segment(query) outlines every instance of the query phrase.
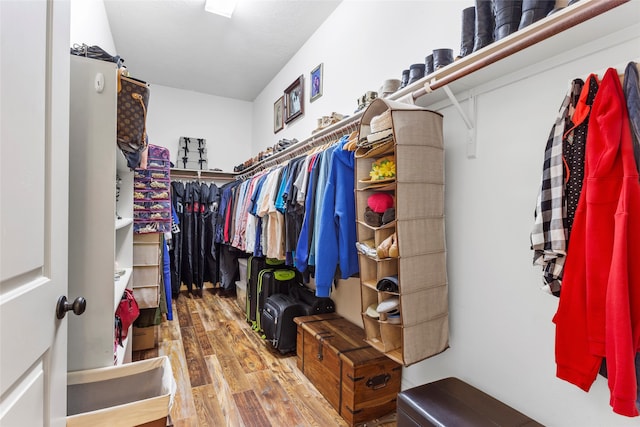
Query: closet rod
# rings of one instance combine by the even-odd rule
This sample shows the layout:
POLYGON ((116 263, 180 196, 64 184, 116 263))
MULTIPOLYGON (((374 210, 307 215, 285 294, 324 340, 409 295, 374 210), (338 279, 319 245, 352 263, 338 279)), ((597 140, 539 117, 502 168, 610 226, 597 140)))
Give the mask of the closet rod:
POLYGON ((486 47, 488 54, 471 55, 459 60, 461 64, 469 62, 463 66, 440 78, 436 75, 434 79, 427 82, 423 87, 411 93, 414 101, 432 91, 447 85, 476 71, 492 64, 522 50, 592 18, 630 1, 631 0, 583 0, 570 7, 574 10, 565 12, 561 11, 551 15, 544 21, 539 21, 538 27, 534 24, 515 33, 512 39, 506 39, 503 44, 499 41, 486 47))
POLYGON ((253 175, 283 161, 292 159, 302 154, 319 145, 337 140, 342 136, 353 131, 359 130, 360 118, 364 110, 362 110, 352 116, 346 118, 337 123, 319 131, 310 137, 293 145, 282 151, 274 154, 253 165, 242 173, 236 176, 236 179, 243 180, 253 175))

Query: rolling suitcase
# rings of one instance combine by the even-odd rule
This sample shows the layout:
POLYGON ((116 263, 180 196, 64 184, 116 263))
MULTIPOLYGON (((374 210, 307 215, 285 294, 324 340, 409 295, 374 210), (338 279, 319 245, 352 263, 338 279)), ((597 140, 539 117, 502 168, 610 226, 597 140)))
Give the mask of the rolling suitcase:
POLYGON ((262 316, 262 322, 264 333, 266 340, 270 342, 273 347, 283 354, 296 350, 297 327, 294 321, 294 317, 304 316, 308 309, 304 304, 285 294, 276 293, 268 297, 265 302, 262 316))
POLYGON ((331 313, 335 312, 335 305, 331 298, 325 297, 317 297, 312 289, 309 288, 298 282, 298 284, 291 286, 289 293, 295 300, 303 303, 303 306, 307 311, 306 315, 313 315, 331 313))
POLYGON ((265 300, 270 296, 274 294, 289 294, 289 288, 297 284, 297 276, 295 271, 290 269, 283 270, 265 269, 260 272, 258 282, 258 286, 256 310, 256 321, 253 328, 258 331, 262 331, 261 318, 265 300))
POLYGON ((247 277, 246 300, 246 308, 245 312, 246 320, 250 323, 256 322, 257 293, 258 291, 258 279, 261 271, 268 268, 284 268, 285 264, 284 261, 270 258, 251 256, 248 261, 247 266, 247 277))

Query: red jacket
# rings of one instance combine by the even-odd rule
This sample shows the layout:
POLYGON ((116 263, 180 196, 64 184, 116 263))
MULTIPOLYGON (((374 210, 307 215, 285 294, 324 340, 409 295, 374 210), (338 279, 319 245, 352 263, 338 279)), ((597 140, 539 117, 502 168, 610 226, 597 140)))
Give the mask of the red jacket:
POLYGON ((607 361, 608 381, 611 394, 610 403, 616 413, 628 416, 639 416, 636 405, 637 391, 634 357, 640 349, 640 185, 634 157, 625 100, 616 69, 608 69, 594 101, 588 127, 585 160, 585 177, 569 243, 558 311, 555 316, 557 376, 587 391, 595 379, 603 358, 607 361))

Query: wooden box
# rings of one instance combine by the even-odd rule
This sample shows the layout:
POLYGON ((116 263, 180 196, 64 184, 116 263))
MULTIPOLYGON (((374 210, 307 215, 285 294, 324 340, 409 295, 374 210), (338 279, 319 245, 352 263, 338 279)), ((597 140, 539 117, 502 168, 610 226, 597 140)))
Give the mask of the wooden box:
POLYGON ((400 393, 402 366, 382 354, 366 343, 364 330, 338 315, 332 312, 331 314, 298 317, 294 319, 297 325, 297 358, 298 367, 338 412, 351 426, 383 416, 395 410, 397 394, 400 393))

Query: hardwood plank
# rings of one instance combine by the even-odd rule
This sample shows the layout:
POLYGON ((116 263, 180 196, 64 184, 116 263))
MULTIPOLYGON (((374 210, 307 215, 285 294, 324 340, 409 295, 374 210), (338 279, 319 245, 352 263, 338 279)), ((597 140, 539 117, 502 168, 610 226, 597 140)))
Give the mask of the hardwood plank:
POLYGON ((210 342, 202 322, 200 318, 200 311, 196 311, 191 313, 191 318, 195 334, 199 344, 202 355, 205 356, 214 354, 213 352, 213 348, 210 342))
POLYGON ((207 385, 205 386, 195 387, 192 390, 197 416, 199 426, 204 427, 211 427, 222 426, 227 424, 222 410, 216 398, 215 390, 213 385, 207 385))
MULTIPOLYGON (((216 372, 216 375, 222 375, 232 393, 248 390, 252 388, 252 386, 246 376, 243 368, 238 360, 238 356, 232 352, 228 352, 224 353, 216 353, 216 359, 220 367, 219 372, 216 372)), ((211 368, 208 363, 209 359, 207 357, 207 364, 211 377, 215 378, 211 368)), ((209 334, 214 334, 214 332, 209 332, 209 334)))
POLYGON ((174 303, 172 306, 173 317, 173 321, 169 321, 165 318, 163 322, 159 325, 158 330, 156 335, 157 337, 158 343, 168 340, 181 340, 180 327, 180 323, 178 315, 177 308, 174 303))
POLYGON ((222 329, 215 332, 216 336, 223 337, 227 344, 227 349, 231 350, 233 354, 243 355, 237 358, 247 373, 254 372, 266 369, 273 359, 269 357, 265 358, 264 349, 267 344, 255 331, 248 329, 244 330, 238 326, 237 322, 227 321, 222 329), (248 342, 247 335, 254 335, 255 341, 248 342))
POLYGON ((221 297, 210 291, 203 294, 203 298, 206 302, 210 304, 215 303, 219 308, 219 316, 227 320, 231 320, 239 322, 241 321, 245 321, 245 317, 239 308, 236 302, 235 297, 221 297))
POLYGON ((232 396, 232 393, 227 382, 226 382, 222 367, 219 362, 217 356, 207 356, 205 360, 213 380, 212 385, 219 405, 226 422, 226 426, 243 426, 236 403, 232 396))
POLYGON ((206 331, 210 331, 218 328, 220 323, 226 320, 220 316, 220 309, 217 303, 213 297, 209 297, 205 296, 209 293, 205 291, 203 295, 204 304, 197 304, 196 308, 199 315, 201 319, 203 326, 206 331))
POLYGON ((191 387, 195 387, 207 384, 210 384, 211 380, 204 361, 204 357, 201 351, 193 326, 181 328, 183 338, 182 340, 186 362, 188 370, 191 387))
POLYGON ((188 419, 195 415, 195 407, 193 403, 193 399, 191 385, 189 379, 189 372, 186 363, 183 346, 181 341, 164 341, 159 344, 159 354, 168 356, 171 363, 173 374, 177 384, 177 388, 170 414, 173 421, 188 419))
MULTIPOLYGON (((219 426, 243 427, 292 426, 317 427, 333 426, 344 427, 348 425, 296 366, 296 358, 294 354, 282 355, 274 349, 252 329, 245 319, 244 314, 233 298, 221 298, 206 288, 202 298, 190 298, 184 294, 173 304, 174 320, 170 322, 165 320, 158 328, 157 354, 169 356, 178 386, 171 411, 174 427, 219 426)), ((374 427, 396 427, 396 421, 384 419, 366 423, 374 427)), ((151 357, 152 352, 140 351, 134 357, 141 358, 151 357)))
POLYGON ((189 297, 184 293, 182 293, 175 302, 177 314, 177 318, 179 322, 180 328, 192 326, 190 312, 189 314, 188 303, 189 297))
POLYGON ((250 374, 249 378, 253 386, 255 393, 267 416, 273 425, 278 426, 305 426, 304 418, 300 413, 281 384, 273 373, 265 370, 250 374))
POLYGON ((237 393, 233 395, 234 400, 239 411, 241 417, 246 427, 271 427, 272 425, 269 421, 253 390, 248 390, 248 391, 237 393))

